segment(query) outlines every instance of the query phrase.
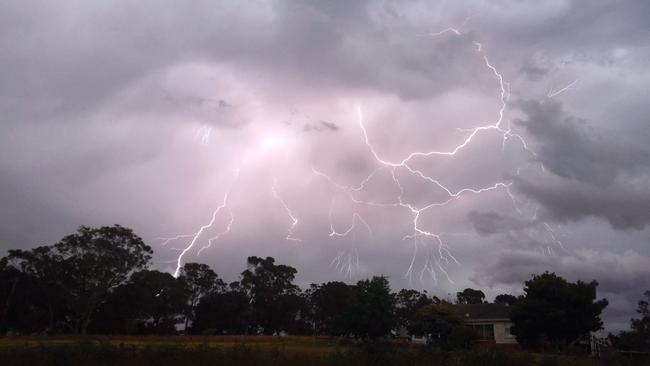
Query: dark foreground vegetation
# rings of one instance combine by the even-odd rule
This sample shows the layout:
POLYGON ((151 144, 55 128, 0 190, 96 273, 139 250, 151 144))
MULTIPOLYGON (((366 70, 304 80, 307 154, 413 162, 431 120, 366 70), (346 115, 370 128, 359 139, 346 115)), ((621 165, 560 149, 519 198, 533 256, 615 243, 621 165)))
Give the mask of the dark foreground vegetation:
POLYGON ((338 366, 390 365, 401 366, 552 366, 556 365, 579 366, 643 366, 648 365, 648 358, 643 356, 609 354, 597 359, 585 357, 581 355, 532 353, 528 352, 506 352, 498 350, 464 350, 448 351, 427 347, 382 342, 357 345, 346 345, 334 339, 320 339, 312 337, 250 337, 160 337, 118 338, 52 339, 47 341, 23 339, 19 342, 0 342, 0 359, 5 366, 30 366, 61 365, 72 366, 109 365, 132 366, 224 365, 235 366, 245 365, 256 366, 276 365, 281 366, 307 365, 338 366))
POLYGON ((630 331, 610 336, 608 343, 615 347, 601 353, 602 361, 586 359, 590 333, 602 329, 601 312, 607 305, 607 299, 597 300, 597 281, 571 283, 551 272, 535 275, 524 283, 524 296, 498 295, 493 302, 510 308, 512 331, 520 346, 515 353, 482 350, 487 343, 471 328, 466 327, 457 305, 487 304, 483 291, 468 288, 458 293, 454 301, 407 289, 392 293, 387 277, 375 277, 352 284, 329 282, 301 289, 294 282, 296 268, 276 263, 272 257, 249 257, 238 280, 227 284, 206 264, 186 263, 176 276, 147 268, 154 251, 129 229, 117 226, 94 228, 85 227, 52 245, 26 250, 12 250, 0 260, 0 335, 0 365, 99 365, 103 364, 142 365, 225 364, 229 365, 356 364, 435 365, 548 365, 650 364, 645 353, 650 349, 650 314, 647 301, 639 301, 639 318, 632 320, 630 331), (427 346, 409 344, 410 336, 422 337, 427 346), (542 351, 553 355, 534 353, 542 351))

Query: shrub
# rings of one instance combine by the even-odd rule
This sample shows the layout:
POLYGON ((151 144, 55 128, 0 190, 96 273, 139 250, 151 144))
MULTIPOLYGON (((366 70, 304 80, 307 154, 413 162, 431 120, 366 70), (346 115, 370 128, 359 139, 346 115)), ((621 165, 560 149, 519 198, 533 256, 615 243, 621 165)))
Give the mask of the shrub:
POLYGON ((454 327, 448 337, 448 344, 451 349, 458 349, 469 350, 474 348, 477 344, 478 340, 478 336, 474 330, 470 328, 466 327, 454 327))

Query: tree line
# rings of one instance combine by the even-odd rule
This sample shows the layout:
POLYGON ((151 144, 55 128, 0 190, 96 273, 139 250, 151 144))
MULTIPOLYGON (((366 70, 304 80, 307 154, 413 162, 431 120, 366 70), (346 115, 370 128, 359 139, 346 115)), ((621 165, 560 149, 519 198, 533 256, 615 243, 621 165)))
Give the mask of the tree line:
MULTIPOLYGON (((82 226, 76 233, 66 236, 55 244, 26 250, 9 250, 8 255, 0 259, 0 332, 63 334, 173 334, 180 332, 209 335, 224 334, 269 334, 320 335, 368 339, 375 339, 396 336, 400 328, 410 335, 427 337, 429 343, 444 347, 472 347, 476 342, 476 333, 463 325, 462 317, 456 314, 451 299, 442 300, 423 291, 403 289, 394 294, 386 277, 377 276, 350 284, 336 281, 313 285, 303 290, 293 282, 298 271, 293 267, 276 263, 274 258, 251 256, 237 281, 227 283, 207 264, 185 263, 177 277, 148 267, 154 251, 127 227, 116 226, 93 228, 82 226)), ((493 302, 511 306, 514 333, 520 343, 534 345, 542 340, 565 346, 591 331, 602 329, 600 315, 608 300, 596 298, 597 282, 569 282, 551 272, 533 276, 524 283, 524 294, 518 297, 507 294, 498 295, 493 302)), ((633 330, 625 334, 626 340, 647 339, 649 318, 647 302, 641 302, 642 318, 633 321, 633 330)), ((479 304, 485 302, 485 293, 469 288, 457 293, 456 304, 479 304)))

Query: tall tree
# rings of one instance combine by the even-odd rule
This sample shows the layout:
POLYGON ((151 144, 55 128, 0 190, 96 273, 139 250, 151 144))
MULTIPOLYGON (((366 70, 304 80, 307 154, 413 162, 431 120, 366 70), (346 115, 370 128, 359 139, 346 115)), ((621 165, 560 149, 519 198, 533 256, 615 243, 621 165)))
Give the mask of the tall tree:
POLYGON ((188 304, 185 316, 185 330, 187 331, 190 320, 194 319, 196 306, 201 298, 210 294, 223 292, 226 286, 225 282, 219 278, 217 274, 206 264, 192 263, 186 263, 182 268, 178 279, 184 284, 188 295, 188 304))
POLYGON ((212 293, 201 298, 195 310, 196 317, 192 324, 190 331, 195 334, 241 334, 248 333, 251 313, 250 308, 250 300, 246 292, 241 286, 239 282, 234 282, 229 285, 227 291, 212 293))
POLYGON ((93 228, 81 226, 76 233, 65 237, 55 245, 56 251, 62 256, 65 270, 64 286, 67 290, 67 299, 69 315, 69 322, 75 332, 85 334, 92 315, 98 306, 107 299, 110 291, 126 281, 131 273, 145 268, 152 255, 152 249, 143 242, 141 238, 134 234, 132 230, 118 225, 110 227, 93 228))
POLYGON ((517 299, 518 298, 513 295, 507 294, 500 294, 495 297, 494 303, 498 304, 502 304, 510 306, 514 305, 516 303, 517 299))
POLYGON ((352 334, 358 337, 368 339, 376 339, 388 335, 394 328, 396 324, 395 307, 395 297, 391 292, 387 278, 374 276, 370 279, 359 281, 356 286, 356 292, 355 301, 352 307, 349 321, 351 325, 352 334))
POLYGON ((57 330, 57 321, 61 320, 65 299, 66 301, 67 293, 64 283, 64 276, 67 274, 64 265, 63 257, 51 246, 40 246, 29 250, 9 250, 8 262, 12 263, 23 274, 22 279, 37 286, 31 290, 38 290, 37 294, 32 293, 31 296, 35 295, 41 297, 46 305, 47 309, 47 314, 46 331, 53 332, 57 330))
POLYGON ((638 318, 631 318, 631 330, 620 332, 617 336, 609 335, 617 349, 628 350, 645 351, 650 350, 650 291, 646 291, 644 294, 644 298, 638 302, 637 313, 641 316, 638 318))
POLYGON ((396 313, 398 321, 398 324, 408 329, 414 321, 418 310, 423 307, 429 305, 439 303, 439 299, 428 297, 426 291, 422 293, 416 290, 410 289, 401 289, 396 296, 396 313))
POLYGON ((90 325, 91 331, 112 334, 168 334, 176 332, 176 325, 185 313, 187 305, 187 293, 183 282, 175 278, 168 273, 152 270, 142 270, 132 274, 128 282, 116 288, 106 302, 99 306, 96 318, 90 325))
POLYGON ((553 273, 546 272, 540 275, 534 275, 531 280, 526 281, 524 289, 525 295, 519 299, 513 308, 511 315, 514 325, 512 330, 520 343, 531 345, 544 338, 558 347, 562 347, 591 332, 602 328, 601 313, 608 303, 606 299, 596 300, 598 282, 594 281, 587 283, 580 281, 571 283, 553 273))
POLYGON ((142 323, 154 333, 171 333, 175 332, 175 325, 178 323, 186 308, 187 300, 187 295, 183 283, 168 273, 152 270, 144 270, 134 273, 126 287, 129 292, 134 295, 131 298, 137 301, 133 304, 135 312, 142 323))
POLYGON ((466 288, 461 292, 457 292, 457 304, 479 304, 483 303, 485 298, 485 294, 481 291, 470 288, 466 288))
POLYGON ((640 316, 640 318, 631 320, 631 327, 633 331, 637 333, 646 345, 650 344, 650 291, 644 292, 645 300, 640 300, 637 308, 637 312, 640 316))
POLYGON ((429 304, 418 309, 415 316, 408 329, 410 334, 418 336, 422 336, 426 338, 428 344, 438 347, 447 348, 450 336, 455 329, 462 326, 462 321, 458 316, 453 313, 448 305, 436 304, 429 304))
POLYGON ((8 257, 0 258, 0 335, 9 330, 23 331, 31 333, 36 331, 40 331, 48 325, 48 312, 46 304, 43 300, 43 295, 41 290, 33 277, 22 272, 18 269, 8 264, 8 257))
POLYGON ((350 331, 350 321, 349 316, 352 306, 355 302, 356 292, 355 287, 346 284, 342 282, 330 282, 320 285, 312 285, 309 298, 313 314, 312 316, 317 333, 332 336, 342 336, 347 335, 350 331))
POLYGON ((297 272, 295 268, 284 265, 276 265, 273 257, 262 258, 253 256, 247 259, 248 269, 242 272, 241 286, 246 290, 251 300, 251 305, 255 323, 266 334, 273 334, 286 329, 291 326, 291 322, 295 320, 302 305, 298 287, 293 282, 297 272))

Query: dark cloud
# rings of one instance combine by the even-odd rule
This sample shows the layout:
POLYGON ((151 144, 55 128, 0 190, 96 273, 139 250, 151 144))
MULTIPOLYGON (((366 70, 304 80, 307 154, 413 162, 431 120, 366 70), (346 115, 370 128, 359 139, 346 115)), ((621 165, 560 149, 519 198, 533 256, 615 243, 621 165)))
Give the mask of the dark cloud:
POLYGON ((546 57, 538 53, 528 57, 524 59, 521 71, 526 75, 528 79, 533 80, 538 80, 542 78, 550 73, 553 66, 550 60, 546 57))
POLYGON ((640 230, 650 224, 650 193, 645 187, 634 187, 630 185, 622 185, 610 186, 605 188, 573 181, 556 181, 552 183, 537 183, 521 179, 516 181, 516 189, 523 194, 534 199, 542 205, 546 211, 542 216, 549 220, 563 222, 577 221, 591 216, 604 219, 617 229, 633 229, 640 230))
POLYGON ((523 127, 539 144, 537 151, 539 158, 545 167, 561 177, 603 187, 613 183, 622 176, 628 177, 639 172, 646 172, 650 164, 650 151, 623 144, 616 135, 598 136, 596 132, 591 129, 587 121, 571 115, 564 110, 561 103, 551 99, 547 99, 542 101, 532 100, 521 101, 516 104, 526 115, 526 119, 515 119, 515 123, 523 127))
POLYGON ((468 218, 475 230, 478 234, 487 236, 499 233, 503 233, 509 231, 521 230, 530 227, 530 223, 518 218, 505 216, 494 211, 484 212, 471 211, 468 215, 468 218))
POLYGON ((335 123, 322 120, 321 120, 315 125, 311 123, 305 123, 303 127, 303 131, 307 132, 314 131, 323 131, 323 129, 330 132, 335 132, 339 130, 339 126, 335 123))
POLYGON ((647 185, 650 180, 648 169, 650 165, 650 150, 632 143, 624 144, 621 135, 610 134, 602 137, 587 120, 575 117, 564 110, 561 103, 550 99, 541 101, 533 100, 521 101, 516 104, 526 115, 526 119, 516 119, 515 123, 524 128, 537 144, 536 150, 538 158, 546 169, 555 176, 548 175, 539 179, 520 177, 515 178, 515 188, 521 193, 539 202, 546 211, 542 214, 548 220, 561 222, 576 221, 590 216, 604 219, 617 229, 643 229, 650 221, 650 192, 647 185))
POLYGON ((332 131, 337 131, 339 128, 340 127, 336 124, 332 122, 328 122, 322 120, 318 122, 322 123, 320 124, 329 130, 332 131))

